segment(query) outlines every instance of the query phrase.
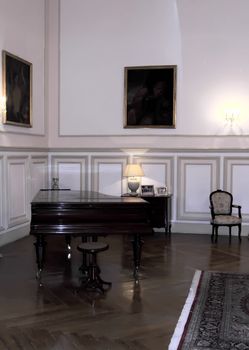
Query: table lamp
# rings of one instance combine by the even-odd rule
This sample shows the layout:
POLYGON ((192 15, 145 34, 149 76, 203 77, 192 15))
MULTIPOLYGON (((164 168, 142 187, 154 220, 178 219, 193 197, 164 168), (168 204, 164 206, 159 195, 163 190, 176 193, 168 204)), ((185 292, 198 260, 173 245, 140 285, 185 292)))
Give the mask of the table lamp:
POLYGON ((124 176, 128 177, 128 187, 131 192, 130 193, 131 196, 136 196, 138 195, 137 191, 139 187, 140 183, 140 177, 144 176, 144 173, 140 165, 138 164, 128 164, 125 169, 124 174, 124 176))

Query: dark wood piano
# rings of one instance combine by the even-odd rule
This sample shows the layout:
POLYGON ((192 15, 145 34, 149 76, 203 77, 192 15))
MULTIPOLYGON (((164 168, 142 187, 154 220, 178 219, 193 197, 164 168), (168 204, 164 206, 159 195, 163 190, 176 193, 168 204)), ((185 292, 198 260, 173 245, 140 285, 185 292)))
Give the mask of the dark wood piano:
POLYGON ((150 222, 150 204, 141 198, 131 197, 118 197, 110 196, 95 192, 89 192, 65 190, 40 190, 31 203, 31 219, 30 234, 35 236, 36 240, 35 244, 39 278, 43 268, 45 257, 46 235, 61 235, 66 237, 69 245, 71 236, 83 236, 81 237, 104 235, 133 235, 134 275, 137 276, 140 264, 142 241, 140 236, 152 234, 152 226, 150 222))

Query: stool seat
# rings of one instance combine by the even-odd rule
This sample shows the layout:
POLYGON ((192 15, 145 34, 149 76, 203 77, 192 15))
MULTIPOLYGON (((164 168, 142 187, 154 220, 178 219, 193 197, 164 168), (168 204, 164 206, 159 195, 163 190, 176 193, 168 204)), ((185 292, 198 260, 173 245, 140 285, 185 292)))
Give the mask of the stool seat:
POLYGON ((96 253, 107 250, 109 247, 109 245, 107 243, 103 242, 84 242, 86 243, 82 243, 77 246, 77 249, 82 252, 91 253, 96 253))
POLYGON ((86 272, 87 277, 84 281, 84 288, 88 290, 95 291, 99 291, 103 293, 104 293, 105 289, 104 290, 103 285, 111 286, 110 282, 103 281, 100 277, 100 269, 97 264, 97 254, 100 252, 107 250, 110 246, 106 243, 104 242, 100 242, 96 241, 98 242, 85 242, 78 245, 77 248, 79 251, 83 253, 83 259, 84 261, 84 256, 89 256, 90 261, 88 266, 87 264, 87 266, 83 264, 80 269, 84 272, 86 272))

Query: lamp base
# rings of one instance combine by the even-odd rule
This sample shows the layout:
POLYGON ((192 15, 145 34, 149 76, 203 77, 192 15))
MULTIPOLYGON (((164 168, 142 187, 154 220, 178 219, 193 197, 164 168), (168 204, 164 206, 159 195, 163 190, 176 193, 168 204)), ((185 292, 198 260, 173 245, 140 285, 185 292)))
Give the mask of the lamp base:
POLYGON ((130 191, 129 196, 134 196, 134 197, 138 196, 138 193, 136 192, 131 192, 130 191))
POLYGON ((132 196, 138 196, 137 189, 138 191, 139 186, 139 182, 131 181, 133 182, 129 181, 131 182, 128 182, 128 187, 131 192, 129 194, 132 196))

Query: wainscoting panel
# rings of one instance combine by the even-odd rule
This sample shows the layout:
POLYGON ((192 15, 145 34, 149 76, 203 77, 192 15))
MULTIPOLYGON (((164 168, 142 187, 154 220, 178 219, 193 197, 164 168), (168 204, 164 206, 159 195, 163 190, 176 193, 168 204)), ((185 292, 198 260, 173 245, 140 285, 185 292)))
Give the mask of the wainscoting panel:
POLYGON ((123 193, 127 192, 127 181, 123 179, 123 175, 124 169, 128 161, 128 157, 116 156, 110 157, 100 156, 96 157, 94 155, 91 159, 91 190, 107 194, 120 196, 123 193))
POLYGON ((243 222, 245 219, 249 220, 249 162, 249 158, 245 157, 241 158, 229 157, 224 157, 224 181, 226 189, 233 194, 234 203, 242 206, 243 222))
POLYGON ((31 199, 35 196, 40 189, 48 188, 48 158, 46 157, 40 157, 36 156, 38 157, 31 157, 31 199))
POLYGON ((3 212, 4 208, 4 180, 3 176, 4 162, 3 157, 0 157, 0 191, 1 195, 0 196, 0 231, 4 230, 4 216, 3 212))
POLYGON ((219 158, 197 158, 179 157, 178 162, 178 214, 177 219, 182 220, 195 220, 204 221, 210 219, 209 200, 209 196, 210 192, 219 187, 220 162, 219 158))
POLYGON ((156 187, 167 186, 169 192, 172 193, 174 186, 173 178, 174 158, 172 157, 166 157, 168 156, 162 157, 145 156, 141 157, 135 157, 134 160, 137 163, 141 164, 144 171, 145 176, 142 177, 141 184, 144 185, 154 185, 154 189, 158 188, 156 187))
POLYGON ((52 159, 52 167, 53 171, 52 173, 52 177, 59 177, 59 184, 60 188, 68 188, 72 190, 82 190, 84 191, 88 189, 88 156, 82 156, 76 157, 74 156, 70 157, 62 156, 53 156, 52 159))
POLYGON ((33 149, 27 150, 1 150, 0 156, 0 245, 5 244, 24 235, 29 233, 30 207, 30 202, 40 188, 51 188, 51 177, 59 177, 60 188, 69 188, 73 190, 91 190, 118 196, 127 192, 127 179, 123 175, 125 165, 131 162, 142 164, 145 175, 141 180, 141 184, 153 185, 155 189, 166 185, 172 194, 172 232, 195 233, 211 233, 210 223, 209 198, 210 192, 218 188, 225 189, 233 193, 235 203, 242 206, 243 223, 242 230, 244 235, 248 233, 249 219, 249 188, 248 184, 249 174, 249 159, 246 152, 212 151, 163 150, 151 149, 144 153, 140 149, 124 150, 114 149, 93 149, 37 151, 33 149))
POLYGON ((7 172, 8 204, 7 219, 7 223, 8 227, 12 227, 16 225, 24 223, 28 221, 30 216, 29 204, 28 187, 28 181, 29 175, 28 168, 28 156, 22 156, 18 157, 7 157, 7 172))

